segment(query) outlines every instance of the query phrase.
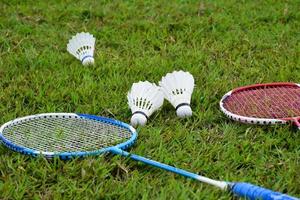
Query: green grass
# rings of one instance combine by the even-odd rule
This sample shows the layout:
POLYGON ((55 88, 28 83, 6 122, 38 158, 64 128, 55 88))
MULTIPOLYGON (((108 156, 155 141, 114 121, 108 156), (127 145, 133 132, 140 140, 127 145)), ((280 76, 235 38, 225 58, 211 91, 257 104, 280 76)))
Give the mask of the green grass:
MULTIPOLYGON (((300 197, 300 133, 287 126, 265 127, 240 124, 227 119, 219 110, 218 103, 223 94, 235 87, 253 83, 281 81, 300 82, 300 14, 298 1, 235 1, 229 0, 207 1, 108 1, 83 1, 75 3, 71 1, 18 1, 1 0, 0 5, 0 124, 17 117, 44 112, 78 112, 106 116, 129 122, 131 114, 127 104, 126 94, 132 83, 141 80, 156 82, 168 72, 181 69, 191 72, 195 78, 196 86, 192 99, 193 117, 183 120, 178 119, 172 106, 165 101, 163 108, 152 116, 147 126, 139 129, 139 141, 128 151, 216 179, 232 181, 246 181, 292 195, 300 197), (96 37, 95 67, 85 67, 65 50, 70 36, 82 31, 88 31, 96 37)), ((129 160, 118 156, 92 157, 81 160, 64 161, 58 160, 48 161, 41 158, 36 159, 13 152, 0 145, 0 199, 231 199, 231 195, 216 188, 129 160)))

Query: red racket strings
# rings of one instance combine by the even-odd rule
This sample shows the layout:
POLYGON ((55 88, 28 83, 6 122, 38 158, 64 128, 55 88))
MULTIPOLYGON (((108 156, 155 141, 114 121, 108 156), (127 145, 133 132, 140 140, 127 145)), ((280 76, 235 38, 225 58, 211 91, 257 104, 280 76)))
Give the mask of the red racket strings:
POLYGON ((233 91, 231 95, 224 99, 223 104, 224 108, 233 113, 241 116, 259 118, 268 118, 279 119, 296 117, 300 116, 300 88, 296 85, 271 85, 267 86, 243 88, 233 91))

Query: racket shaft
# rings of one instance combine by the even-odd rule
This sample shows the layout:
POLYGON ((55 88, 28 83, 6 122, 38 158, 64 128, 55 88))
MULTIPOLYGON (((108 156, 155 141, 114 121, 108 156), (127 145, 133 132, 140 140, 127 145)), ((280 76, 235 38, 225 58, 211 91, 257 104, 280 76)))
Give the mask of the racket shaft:
POLYGON ((268 189, 266 189, 262 187, 257 186, 247 183, 234 183, 232 187, 232 191, 235 195, 246 198, 246 199, 253 200, 259 199, 266 200, 299 200, 298 198, 290 196, 277 192, 272 191, 268 189))
POLYGON ((181 175, 190 178, 195 179, 195 180, 210 184, 220 188, 224 190, 226 189, 228 184, 226 182, 222 181, 218 181, 189 172, 175 167, 152 160, 133 154, 131 154, 127 152, 117 148, 113 148, 111 151, 112 153, 120 155, 127 157, 129 157, 134 160, 142 162, 148 165, 149 165, 162 169, 181 175))

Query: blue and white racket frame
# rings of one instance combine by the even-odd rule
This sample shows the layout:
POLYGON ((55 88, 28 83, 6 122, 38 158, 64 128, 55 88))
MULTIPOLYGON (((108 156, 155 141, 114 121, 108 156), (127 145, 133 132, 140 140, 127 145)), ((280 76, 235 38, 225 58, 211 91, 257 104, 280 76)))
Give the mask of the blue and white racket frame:
POLYGON ((130 153, 124 150, 133 145, 137 139, 138 134, 135 129, 131 126, 123 122, 109 118, 86 114, 64 113, 45 113, 43 114, 33 115, 16 119, 8 122, 1 126, 0 131, 0 138, 5 146, 13 150, 24 154, 33 156, 37 156, 41 155, 47 158, 59 157, 61 159, 66 160, 75 157, 81 157, 93 155, 97 155, 105 153, 111 153, 119 155, 130 158, 137 161, 168 171, 202 182, 204 182, 217 187, 223 190, 231 191, 234 195, 248 199, 253 200, 259 199, 268 200, 297 200, 298 198, 294 197, 257 186, 249 183, 239 182, 228 182, 215 180, 202 176, 168 165, 140 156, 130 153), (31 120, 35 118, 81 118, 98 121, 108 124, 121 127, 129 130, 132 134, 131 138, 125 142, 119 144, 115 146, 101 149, 93 151, 83 152, 65 152, 61 153, 49 152, 42 152, 31 149, 17 145, 5 138, 2 134, 3 129, 8 126, 27 121, 31 120))
POLYGON ((49 159, 54 157, 58 157, 63 160, 66 160, 77 157, 82 157, 86 156, 97 155, 107 152, 109 152, 112 147, 105 148, 93 151, 81 152, 80 151, 76 152, 65 152, 61 153, 51 152, 46 152, 38 151, 25 147, 17 145, 5 138, 2 134, 3 129, 9 126, 28 121, 39 118, 41 119, 44 118, 83 118, 102 122, 103 123, 109 124, 127 129, 132 133, 132 137, 125 142, 119 144, 114 147, 121 149, 126 149, 132 146, 135 142, 137 138, 137 133, 135 129, 131 126, 127 124, 120 121, 109 118, 91 115, 86 114, 64 113, 45 113, 41 114, 33 115, 15 119, 8 122, 1 126, 0 131, 0 138, 4 145, 10 149, 23 154, 34 156, 43 156, 49 159))

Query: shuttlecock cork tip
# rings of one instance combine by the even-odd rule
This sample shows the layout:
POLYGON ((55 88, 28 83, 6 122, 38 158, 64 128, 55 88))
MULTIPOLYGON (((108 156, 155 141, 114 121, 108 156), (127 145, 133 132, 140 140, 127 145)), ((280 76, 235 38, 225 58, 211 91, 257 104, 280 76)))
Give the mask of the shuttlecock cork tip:
POLYGON ((82 64, 85 66, 92 65, 94 65, 94 58, 91 56, 89 56, 87 57, 82 60, 82 64))
POLYGON ((190 106, 188 105, 183 105, 179 107, 178 107, 176 111, 178 117, 183 118, 189 117, 192 116, 192 110, 190 106))
POLYGON ((140 113, 136 113, 132 115, 131 120, 131 125, 135 127, 140 126, 144 126, 147 122, 147 118, 144 114, 140 113))

